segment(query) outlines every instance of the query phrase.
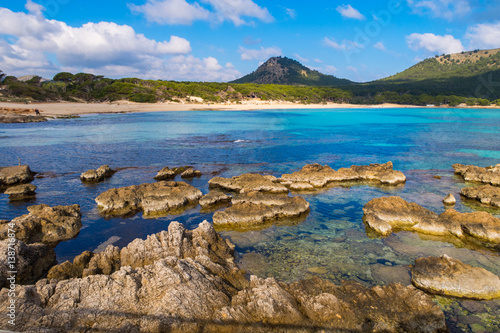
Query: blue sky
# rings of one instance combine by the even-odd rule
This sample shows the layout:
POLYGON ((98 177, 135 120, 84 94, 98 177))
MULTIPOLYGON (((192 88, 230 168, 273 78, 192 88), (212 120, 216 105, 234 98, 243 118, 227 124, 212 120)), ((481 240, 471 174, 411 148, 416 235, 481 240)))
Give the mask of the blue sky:
POLYGON ((82 71, 114 77, 134 77, 171 80, 210 81, 228 81, 249 73, 270 57, 280 55, 296 59, 311 68, 340 77, 362 82, 373 80, 397 73, 428 57, 438 54, 459 52, 472 49, 500 48, 500 5, 499 1, 473 0, 387 0, 382 1, 346 0, 315 1, 205 0, 131 0, 127 1, 103 0, 19 0, 0 3, 0 69, 10 75, 38 74, 49 78, 61 71, 78 72, 82 71))

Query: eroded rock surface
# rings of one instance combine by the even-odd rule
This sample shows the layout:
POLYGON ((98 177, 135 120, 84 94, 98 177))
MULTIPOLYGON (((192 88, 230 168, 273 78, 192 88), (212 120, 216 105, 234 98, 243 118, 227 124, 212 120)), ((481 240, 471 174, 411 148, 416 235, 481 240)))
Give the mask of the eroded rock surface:
POLYGON ((384 164, 373 164, 362 166, 356 166, 354 165, 349 168, 341 168, 336 171, 327 165, 323 166, 319 164, 309 164, 305 166, 299 171, 289 174, 283 174, 279 181, 293 190, 313 190, 324 187, 331 182, 356 181, 375 181, 382 184, 393 185, 404 183, 406 179, 405 175, 399 171, 393 170, 393 165, 391 161, 384 164))
POLYGON ((34 174, 27 165, 21 165, 19 166, 4 167, 0 168, 0 187, 5 186, 9 186, 21 184, 31 182, 33 179, 34 174))
POLYGON ((364 214, 364 221, 370 228, 383 235, 389 235, 394 231, 403 230, 414 231, 427 234, 446 237, 452 236, 457 237, 463 240, 472 240, 487 245, 496 245, 500 244, 500 219, 486 212, 460 213, 453 209, 449 209, 439 215, 417 204, 408 202, 399 197, 384 197, 374 199, 367 203, 363 208, 364 214))
POLYGON ((0 111, 0 123, 25 123, 44 122, 48 120, 45 116, 37 115, 28 115, 9 112, 6 112, 0 111))
POLYGON ((100 182, 106 179, 111 177, 116 171, 111 169, 108 165, 104 165, 102 166, 101 166, 97 169, 93 170, 89 170, 81 174, 80 177, 81 181, 86 182, 100 182))
POLYGON ((12 201, 30 199, 28 198, 33 198, 35 195, 36 186, 31 184, 22 184, 17 186, 9 187, 4 193, 8 195, 9 195, 9 199, 12 201))
POLYGON ((248 173, 230 178, 215 177, 209 181, 209 186, 212 188, 218 188, 239 193, 243 193, 251 191, 257 191, 269 193, 288 193, 289 191, 285 186, 279 183, 276 177, 269 175, 264 176, 259 174, 248 173))
POLYGON ((231 196, 227 195, 221 191, 219 190, 212 190, 207 194, 202 197, 199 201, 199 203, 202 207, 203 208, 207 209, 208 208, 226 203, 230 203, 232 198, 231 196))
POLYGON ((500 187, 493 186, 489 185, 484 185, 482 186, 470 187, 462 188, 460 194, 470 199, 477 200, 484 204, 490 205, 494 207, 500 208, 500 187))
POLYGON ((142 210, 145 216, 151 216, 171 213, 197 203, 202 196, 202 192, 190 185, 184 182, 166 181, 150 184, 148 183, 119 188, 113 188, 99 195, 95 200, 102 214, 120 216, 134 214, 142 210))
POLYGON ((452 195, 454 194, 450 193, 443 199, 443 203, 446 205, 452 206, 456 204, 456 198, 452 195))
MULTIPOLYGON (((70 239, 76 236, 82 227, 80 205, 60 206, 51 207, 43 204, 28 207, 29 214, 15 218, 10 222, 15 224, 16 238, 26 243, 35 243, 39 242, 50 245, 56 245, 61 241, 70 239)), ((0 226, 0 239, 6 239, 8 235, 8 225, 4 224, 0 226)))
POLYGON ((201 171, 197 170, 195 170, 192 168, 188 168, 188 169, 181 173, 181 178, 188 178, 201 177, 202 175, 201 171))
POLYGON ((455 164, 452 166, 455 172, 455 173, 460 175, 467 181, 472 181, 485 183, 493 185, 500 185, 500 163, 493 167, 485 167, 485 168, 472 165, 455 164))
POLYGON ((412 283, 418 288, 431 293, 457 297, 479 299, 487 299, 500 298, 500 278, 494 274, 482 268, 470 266, 456 259, 451 258, 446 255, 439 257, 430 257, 417 259, 412 269, 412 283))

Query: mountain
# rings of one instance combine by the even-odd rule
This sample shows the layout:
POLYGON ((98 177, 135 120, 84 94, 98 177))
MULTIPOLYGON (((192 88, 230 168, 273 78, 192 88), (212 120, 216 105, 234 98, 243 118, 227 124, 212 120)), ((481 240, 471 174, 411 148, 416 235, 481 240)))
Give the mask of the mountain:
POLYGON ((297 61, 286 57, 272 57, 263 64, 255 71, 239 79, 233 81, 230 83, 246 83, 269 84, 292 85, 315 86, 349 85, 355 83, 346 79, 340 79, 331 75, 326 75, 314 70, 309 69, 297 61))

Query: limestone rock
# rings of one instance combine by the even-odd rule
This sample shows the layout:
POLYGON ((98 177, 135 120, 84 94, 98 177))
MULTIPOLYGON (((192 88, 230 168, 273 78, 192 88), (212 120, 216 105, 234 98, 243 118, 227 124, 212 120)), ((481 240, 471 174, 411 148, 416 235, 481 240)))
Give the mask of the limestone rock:
POLYGON ((257 191, 271 193, 288 193, 289 191, 284 185, 280 184, 276 178, 269 175, 265 176, 258 174, 253 174, 250 173, 230 178, 215 177, 209 181, 209 186, 212 188, 218 188, 239 193, 243 193, 251 191, 257 191))
POLYGON ((197 170, 194 170, 193 168, 189 168, 182 172, 181 174, 181 178, 188 178, 201 177, 202 174, 201 171, 197 170))
MULTIPOLYGON (((51 207, 43 204, 28 207, 29 214, 24 215, 16 218, 10 222, 16 224, 16 238, 26 243, 34 243, 39 242, 53 246, 57 245, 60 241, 68 240, 76 236, 79 232, 82 226, 80 209, 80 205, 62 206, 51 207)), ((8 235, 8 224, 0 225, 0 239, 6 239, 8 235)))
POLYGON ((455 172, 455 173, 460 175, 467 181, 471 181, 480 182, 493 185, 500 185, 500 163, 493 167, 487 167, 485 168, 472 165, 455 164, 452 166, 455 172))
POLYGON ((9 195, 9 199, 12 201, 19 200, 23 200, 31 198, 33 198, 35 195, 36 186, 31 184, 22 184, 17 186, 9 187, 4 193, 8 195, 9 195))
POLYGON ((154 178, 154 179, 158 181, 169 180, 174 179, 177 174, 176 173, 176 172, 168 167, 165 167, 161 169, 154 178))
POLYGON ((25 123, 44 122, 48 120, 45 116, 37 115, 29 115, 19 114, 8 112, 0 112, 0 123, 25 123))
POLYGON ((452 193, 450 193, 443 199, 443 203, 446 205, 454 205, 456 204, 456 200, 452 193))
POLYGON ((456 259, 451 258, 446 255, 439 257, 430 257, 417 259, 412 270, 412 283, 418 288, 431 293, 457 297, 479 299, 487 299, 500 298, 500 278, 492 273, 482 268, 470 266, 456 259))
POLYGON ((100 182, 106 179, 111 177, 116 171, 111 169, 108 165, 104 165, 97 168, 99 169, 93 170, 89 170, 81 174, 80 177, 81 181, 86 182, 100 182))
POLYGON ((31 182, 33 179, 34 174, 27 165, 21 165, 19 166, 4 167, 0 168, 0 187, 7 186, 17 185, 19 184, 31 182))
POLYGON ((134 214, 142 210, 145 216, 159 215, 172 213, 186 208, 191 205, 195 205, 202 196, 202 192, 190 185, 184 182, 166 181, 150 184, 148 183, 126 187, 111 189, 99 195, 95 200, 102 214, 120 216, 134 214))
POLYGON ((207 208, 213 206, 214 206, 225 203, 230 203, 232 198, 232 197, 223 193, 222 191, 218 190, 212 190, 207 194, 202 197, 199 201, 199 203, 202 207, 203 208, 207 208))
POLYGON ((355 181, 375 181, 382 184, 393 185, 404 183, 406 179, 405 175, 399 171, 393 170, 393 165, 391 161, 384 164, 374 164, 358 166, 353 165, 349 168, 341 168, 336 171, 327 165, 323 166, 319 164, 309 164, 303 167, 300 171, 289 174, 285 174, 280 178, 280 182, 294 190, 312 190, 323 187, 332 182, 355 181))
POLYGON ((500 187, 497 187, 489 185, 482 185, 484 186, 469 187, 463 188, 460 194, 470 199, 474 199, 479 201, 484 204, 490 205, 494 207, 500 208, 500 187))

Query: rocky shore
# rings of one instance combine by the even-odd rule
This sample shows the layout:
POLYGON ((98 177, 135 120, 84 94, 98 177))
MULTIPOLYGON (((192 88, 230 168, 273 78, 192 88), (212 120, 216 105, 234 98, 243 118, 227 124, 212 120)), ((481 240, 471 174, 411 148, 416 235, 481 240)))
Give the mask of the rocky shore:
POLYGON ((455 164, 452 166, 456 174, 460 175, 467 181, 471 181, 484 183, 494 185, 500 185, 500 163, 495 166, 485 167, 480 167, 472 165, 455 164))
POLYGON ((85 172, 80 175, 80 178, 82 182, 86 182, 93 183, 101 182, 106 179, 111 177, 115 172, 116 174, 116 170, 112 170, 108 165, 104 165, 94 170, 92 169, 85 172))
POLYGON ((27 165, 18 165, 20 166, 0 167, 0 190, 8 186, 13 186, 25 183, 31 182, 34 178, 35 173, 33 173, 27 165))
POLYGON ((0 107, 0 123, 25 123, 44 122, 48 120, 45 116, 37 115, 34 109, 28 109, 10 108, 0 107))
POLYGON ((496 208, 500 208, 500 187, 493 186, 489 185, 482 185, 484 186, 469 187, 463 188, 460 193, 462 195, 467 198, 471 199, 476 200, 484 204, 492 206, 496 208))

